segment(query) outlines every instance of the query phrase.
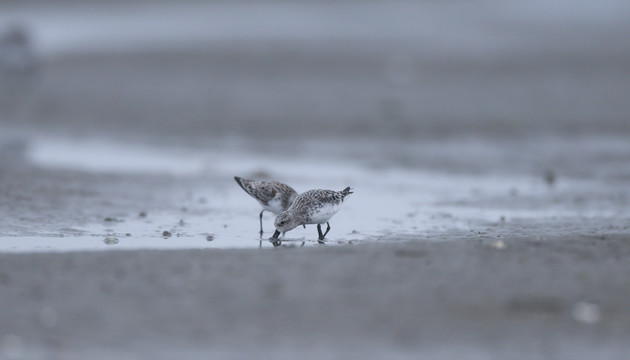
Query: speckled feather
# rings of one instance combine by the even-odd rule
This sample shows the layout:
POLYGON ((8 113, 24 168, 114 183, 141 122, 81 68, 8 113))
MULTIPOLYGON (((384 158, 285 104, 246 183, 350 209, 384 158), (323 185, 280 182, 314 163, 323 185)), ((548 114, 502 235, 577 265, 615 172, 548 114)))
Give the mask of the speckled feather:
POLYGON ((317 189, 308 191, 298 196, 289 210, 294 216, 298 216, 302 219, 302 223, 307 224, 311 222, 314 214, 315 214, 321 209, 327 206, 338 206, 343 202, 346 196, 352 193, 349 188, 342 191, 325 190, 317 189))
POLYGON ((324 190, 319 189, 307 191, 299 195, 288 209, 277 216, 274 223, 278 231, 283 232, 287 232, 300 225, 313 224, 320 224, 327 223, 330 218, 336 214, 347 196, 352 193, 350 187, 348 187, 342 191, 324 190))
POLYGON ((238 177, 235 177, 236 182, 240 185, 243 190, 259 202, 264 209, 273 213, 277 214, 289 208, 298 194, 294 189, 287 185, 276 181, 261 181, 249 180, 238 177))

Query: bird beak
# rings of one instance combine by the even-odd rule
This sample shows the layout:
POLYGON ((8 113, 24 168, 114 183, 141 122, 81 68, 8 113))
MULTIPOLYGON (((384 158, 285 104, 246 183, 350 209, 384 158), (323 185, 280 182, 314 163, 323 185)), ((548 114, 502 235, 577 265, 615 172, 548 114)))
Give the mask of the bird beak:
POLYGON ((281 233, 277 230, 276 230, 273 235, 272 238, 274 239, 278 239, 278 238, 280 234, 281 233))

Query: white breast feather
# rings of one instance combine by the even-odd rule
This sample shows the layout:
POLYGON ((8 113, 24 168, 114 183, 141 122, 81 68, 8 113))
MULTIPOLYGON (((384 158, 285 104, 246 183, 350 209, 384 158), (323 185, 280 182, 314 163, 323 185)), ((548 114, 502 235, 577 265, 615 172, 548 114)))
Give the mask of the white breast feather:
POLYGON ((336 205, 331 204, 327 204, 321 208, 315 213, 311 215, 311 219, 310 224, 320 224, 328 222, 332 216, 338 212, 340 208, 340 204, 336 205))

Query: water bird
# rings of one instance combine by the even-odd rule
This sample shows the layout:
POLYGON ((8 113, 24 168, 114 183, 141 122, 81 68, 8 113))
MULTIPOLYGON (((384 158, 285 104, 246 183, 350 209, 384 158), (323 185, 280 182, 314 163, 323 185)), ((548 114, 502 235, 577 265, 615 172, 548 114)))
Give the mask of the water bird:
POLYGON ((244 191, 259 202, 263 209, 260 213, 259 217, 260 221, 260 236, 263 236, 263 231, 262 220, 264 211, 272 212, 275 216, 286 210, 291 206, 298 194, 293 188, 283 183, 275 181, 261 181, 249 180, 236 176, 233 178, 244 191))
POLYGON ((338 212, 346 197, 354 192, 348 187, 340 191, 316 189, 307 191, 297 196, 290 207, 278 215, 274 222, 276 229, 271 239, 274 246, 278 246, 282 243, 278 238, 281 233, 283 234, 301 225, 312 224, 317 224, 318 236, 318 242, 323 245, 325 237, 330 230, 329 220, 338 212), (327 228, 325 232, 322 232, 321 225, 327 223, 327 228))

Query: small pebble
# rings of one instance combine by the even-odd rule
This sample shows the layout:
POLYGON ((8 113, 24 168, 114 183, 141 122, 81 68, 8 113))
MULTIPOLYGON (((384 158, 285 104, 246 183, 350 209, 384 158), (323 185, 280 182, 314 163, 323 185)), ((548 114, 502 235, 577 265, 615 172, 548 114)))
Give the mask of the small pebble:
POLYGON ((168 231, 163 231, 162 236, 165 237, 171 237, 172 235, 172 233, 168 231))
POLYGON ((506 244, 501 240, 499 240, 494 242, 493 242, 490 246, 495 249, 499 250, 503 250, 506 248, 506 244))
POLYGON ((102 241, 107 245, 114 245, 119 243, 119 239, 116 239, 118 238, 112 236, 108 236, 102 241))
POLYGON ((597 304, 586 302, 577 302, 573 307, 572 311, 572 315, 575 320, 579 322, 591 325, 599 322, 601 317, 601 312, 600 308, 597 304))

